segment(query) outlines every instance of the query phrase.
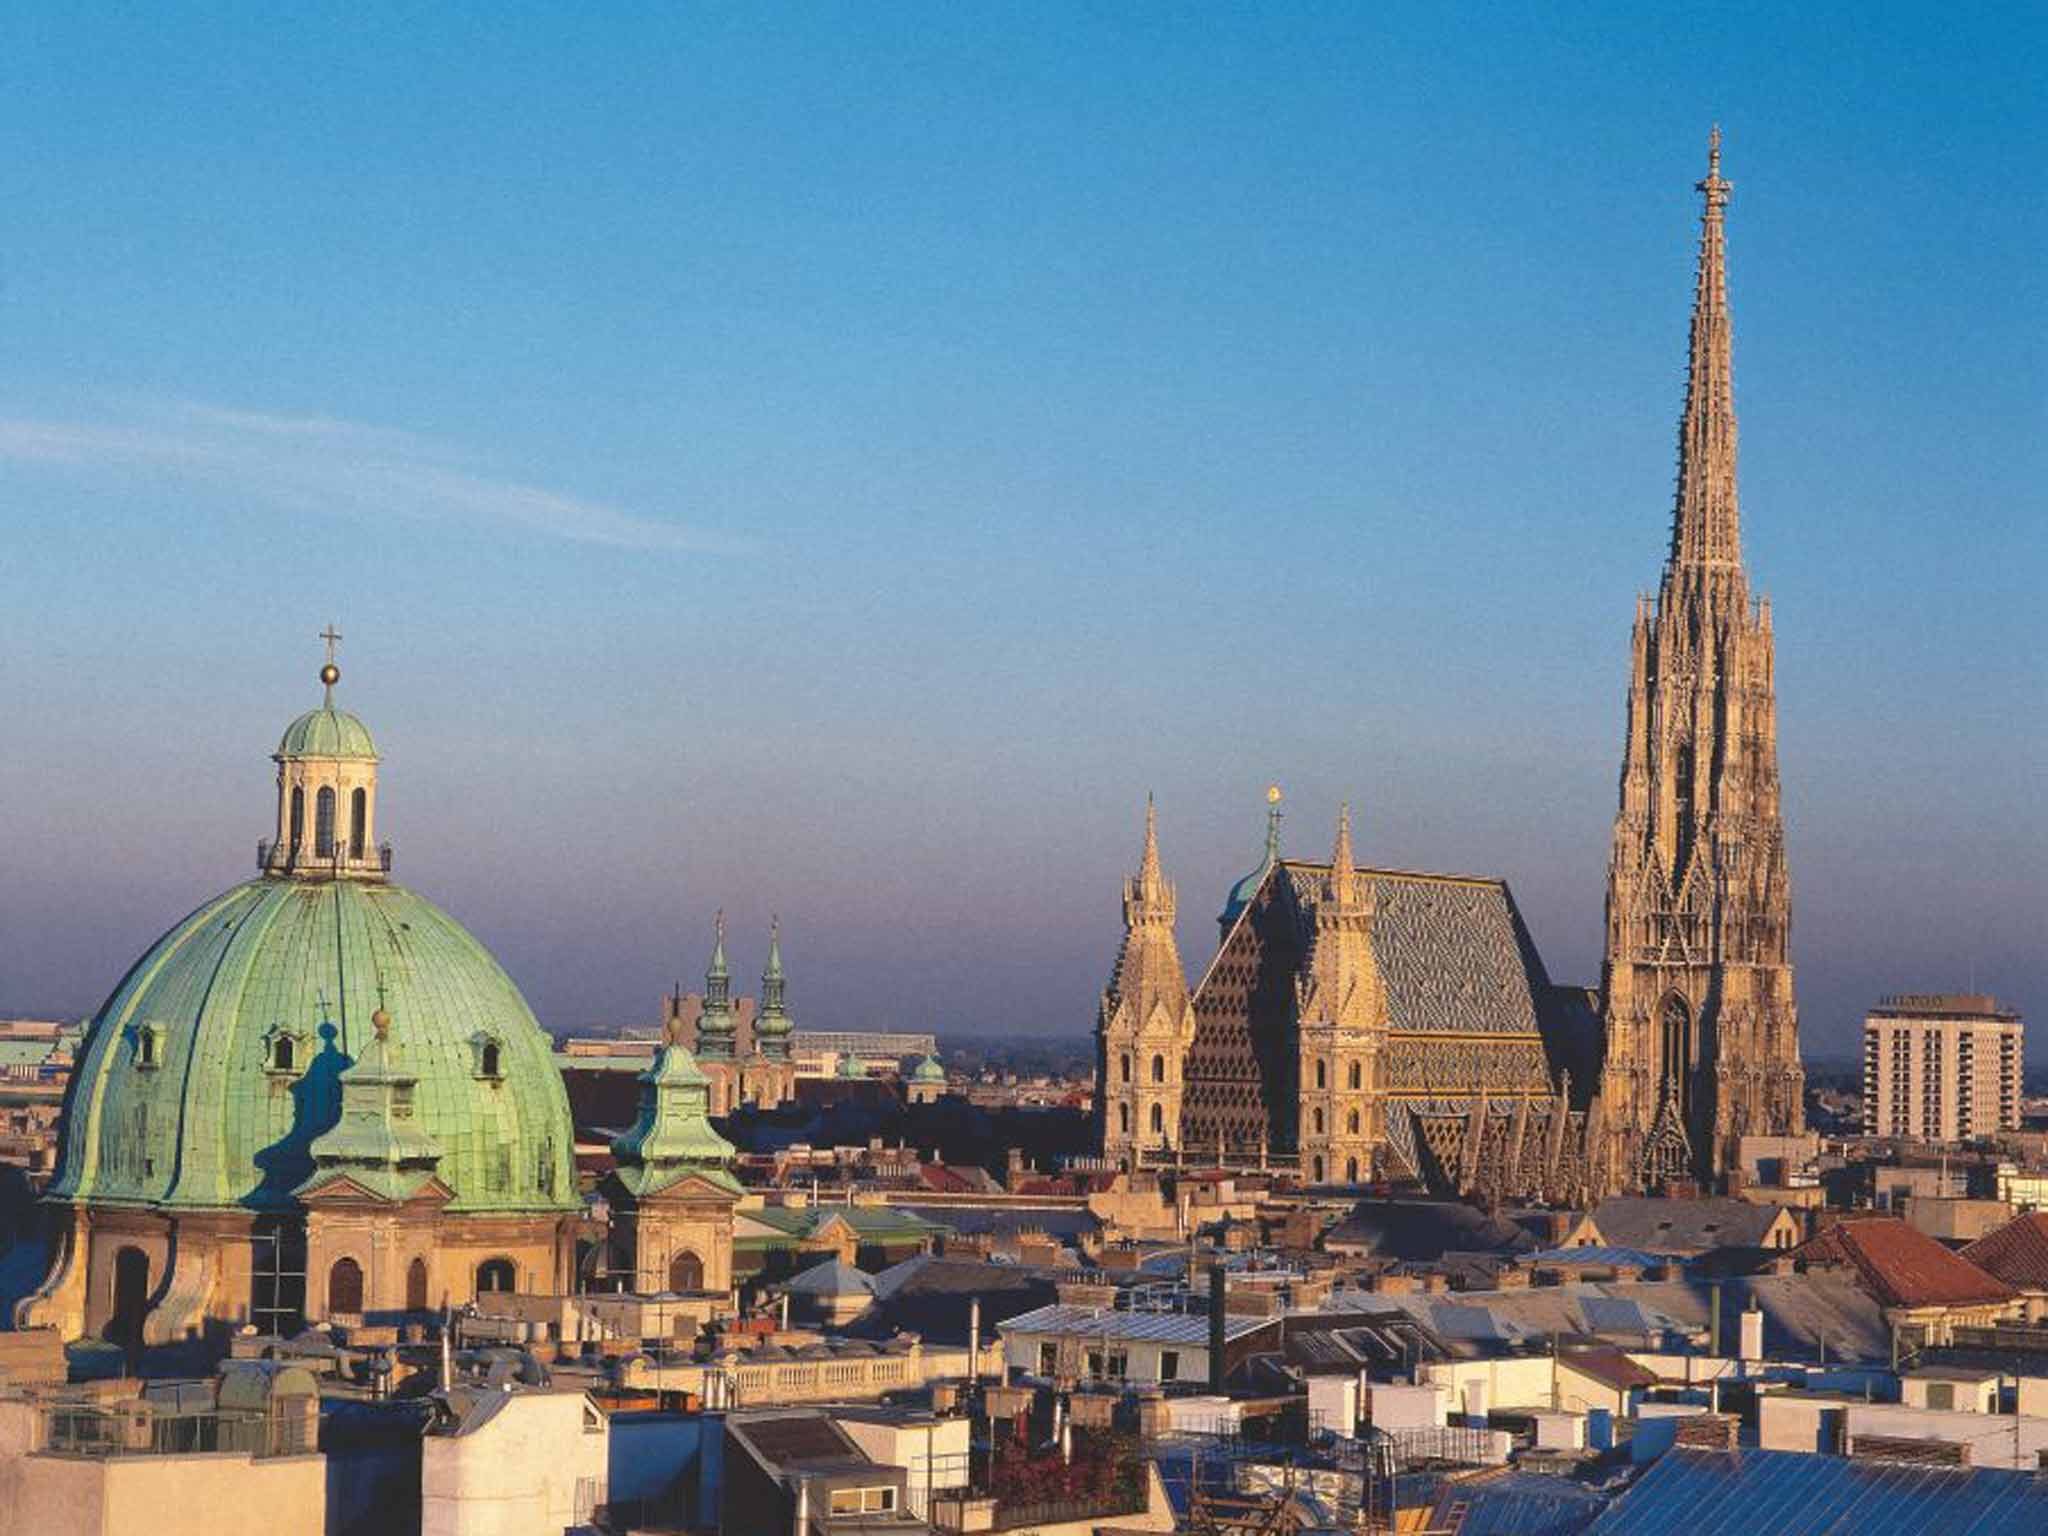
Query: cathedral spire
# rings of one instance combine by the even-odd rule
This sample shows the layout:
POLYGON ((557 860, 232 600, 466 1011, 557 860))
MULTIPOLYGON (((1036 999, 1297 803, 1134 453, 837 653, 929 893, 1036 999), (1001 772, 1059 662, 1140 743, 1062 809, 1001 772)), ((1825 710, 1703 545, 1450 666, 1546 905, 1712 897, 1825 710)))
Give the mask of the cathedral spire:
POLYGON ((1329 899, 1338 912, 1347 912, 1355 907, 1358 901, 1358 882, 1354 860, 1350 805, 1346 802, 1341 806, 1329 880, 1329 899))
POLYGON ((1728 305, 1724 213, 1733 186, 1720 175, 1720 132, 1717 125, 1711 134, 1708 176, 1695 185, 1703 198, 1695 297, 1691 323, 1687 394, 1679 434, 1679 466, 1668 577, 1682 570, 1739 568, 1741 557, 1736 475, 1737 431, 1732 394, 1732 329, 1728 305))

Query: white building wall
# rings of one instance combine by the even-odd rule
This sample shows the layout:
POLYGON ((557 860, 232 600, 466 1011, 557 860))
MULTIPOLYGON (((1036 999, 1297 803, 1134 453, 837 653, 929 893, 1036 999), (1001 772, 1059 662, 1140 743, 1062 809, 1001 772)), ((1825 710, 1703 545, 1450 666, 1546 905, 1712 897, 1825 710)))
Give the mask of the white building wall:
POLYGON ((1846 1430, 1852 1441, 1858 1434, 1963 1443, 1969 1447, 1970 1466, 2037 1470, 2040 1452, 2048 1449, 2048 1419, 2008 1415, 1924 1410, 1902 1404, 1850 1405, 1846 1411, 1846 1430))
POLYGON ((581 1392, 513 1392, 495 1416, 467 1434, 430 1434, 423 1439, 421 1536, 560 1536, 565 1529, 590 1518, 590 1504, 602 1501, 608 1471, 609 1423, 581 1392))

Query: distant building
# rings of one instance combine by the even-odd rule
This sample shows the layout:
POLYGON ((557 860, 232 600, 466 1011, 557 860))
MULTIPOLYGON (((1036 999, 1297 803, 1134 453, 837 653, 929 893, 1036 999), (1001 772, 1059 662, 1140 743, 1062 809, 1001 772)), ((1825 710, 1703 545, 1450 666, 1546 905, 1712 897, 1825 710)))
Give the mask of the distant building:
POLYGON ((899 1061, 903 1059, 936 1056, 938 1049, 936 1037, 932 1032, 882 1031, 873 1032, 805 1030, 799 1029, 792 1035, 791 1044, 792 1051, 800 1056, 850 1055, 863 1059, 899 1061))
POLYGON ((1864 1134, 1913 1137, 1931 1141, 1957 1141, 2019 1127, 2024 1025, 2018 1013, 1984 994, 1900 994, 1884 998, 1865 1020, 1863 1126, 1864 1134))

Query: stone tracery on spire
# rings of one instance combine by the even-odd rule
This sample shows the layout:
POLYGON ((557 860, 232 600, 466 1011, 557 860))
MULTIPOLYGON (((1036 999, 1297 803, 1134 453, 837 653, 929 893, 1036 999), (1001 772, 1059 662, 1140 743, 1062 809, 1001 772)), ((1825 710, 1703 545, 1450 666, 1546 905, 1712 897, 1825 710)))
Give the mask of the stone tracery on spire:
POLYGON ((1737 475, 1737 427, 1732 395, 1732 326, 1728 302, 1724 214, 1733 186, 1720 175, 1720 133, 1717 126, 1710 137, 1709 174, 1695 186, 1703 199, 1694 306, 1691 322, 1687 394, 1679 432, 1679 469, 1668 574, 1697 569, 1741 567, 1737 475))

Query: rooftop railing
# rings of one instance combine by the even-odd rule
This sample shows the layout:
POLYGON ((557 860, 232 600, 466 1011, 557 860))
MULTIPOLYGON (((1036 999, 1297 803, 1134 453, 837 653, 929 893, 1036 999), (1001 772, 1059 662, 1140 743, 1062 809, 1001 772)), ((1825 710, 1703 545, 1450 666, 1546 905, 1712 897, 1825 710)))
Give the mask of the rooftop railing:
POLYGON ((143 1403, 104 1405, 63 1403, 45 1407, 41 1450, 47 1454, 98 1459, 135 1456, 228 1453, 268 1457, 308 1454, 316 1448, 317 1423, 313 1415, 223 1411, 159 1414, 143 1403))

